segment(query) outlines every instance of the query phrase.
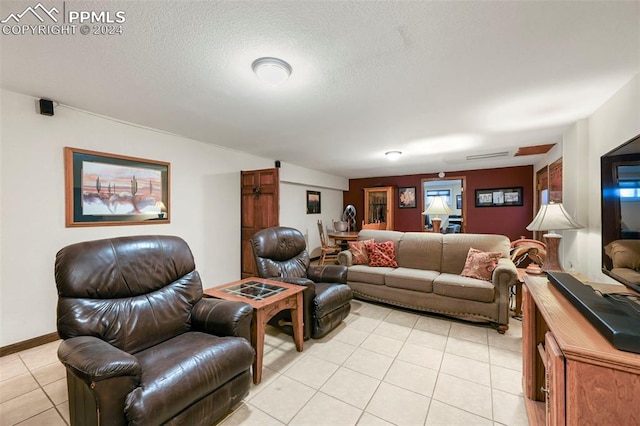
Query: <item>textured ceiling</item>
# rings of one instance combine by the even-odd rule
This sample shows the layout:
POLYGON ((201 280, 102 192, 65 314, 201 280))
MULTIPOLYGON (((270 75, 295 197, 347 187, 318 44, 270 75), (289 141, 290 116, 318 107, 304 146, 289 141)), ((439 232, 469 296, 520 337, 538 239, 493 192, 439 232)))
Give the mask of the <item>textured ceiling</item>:
MULTIPOLYGON (((514 156, 519 147, 559 142, 567 126, 593 112, 640 71, 640 2, 519 2, 339 2, 102 1, 41 1, 46 8, 56 5, 59 9, 125 11, 122 36, 82 35, 63 36, 1 35, 1 84, 3 88, 194 139, 346 177, 369 177, 532 164, 539 156, 514 156), (293 76, 279 88, 264 87, 251 71, 252 60, 264 56, 278 56, 293 65, 293 76), (508 151, 508 157, 468 161, 466 156, 508 151), (384 159, 384 151, 401 150, 405 154, 395 163, 384 159)), ((38 2, 3 0, 0 4, 1 20, 38 2)), ((20 23, 39 23, 26 14, 20 23)))

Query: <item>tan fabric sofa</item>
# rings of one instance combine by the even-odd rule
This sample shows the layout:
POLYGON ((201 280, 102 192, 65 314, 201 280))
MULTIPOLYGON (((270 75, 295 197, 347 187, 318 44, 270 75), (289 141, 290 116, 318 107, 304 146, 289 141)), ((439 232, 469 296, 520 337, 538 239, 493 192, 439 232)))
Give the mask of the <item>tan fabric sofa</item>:
POLYGON ((633 284, 640 284, 640 240, 616 240, 605 246, 605 254, 611 259, 613 268, 611 270, 612 273, 623 280, 633 284))
POLYGON ((398 268, 353 265, 351 252, 347 250, 338 254, 338 262, 348 267, 347 283, 353 291, 355 297, 422 311, 427 311, 473 320, 490 321, 502 334, 508 329, 509 313, 509 287, 517 282, 516 267, 509 257, 510 241, 506 236, 482 234, 445 234, 422 232, 407 232, 371 230, 361 230, 357 240, 373 239, 377 242, 393 241, 398 268), (492 282, 461 276, 468 252, 471 247, 484 251, 499 252, 503 255, 493 273, 492 282))

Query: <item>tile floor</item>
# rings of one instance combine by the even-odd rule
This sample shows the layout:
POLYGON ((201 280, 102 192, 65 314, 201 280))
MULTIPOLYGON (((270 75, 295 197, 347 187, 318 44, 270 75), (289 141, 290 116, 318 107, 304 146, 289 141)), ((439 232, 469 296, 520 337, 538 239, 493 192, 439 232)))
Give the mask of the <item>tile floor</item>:
MULTIPOLYGON (((248 425, 527 425, 521 382, 521 322, 513 318, 505 336, 485 326, 401 310, 354 300, 351 313, 345 322, 324 339, 306 341, 303 353, 296 352, 292 339, 271 327, 266 337, 263 382, 252 388, 247 398, 221 422, 221 426, 248 425)), ((59 341, 0 358, 0 425, 68 425, 68 404, 64 369, 57 360, 56 352, 59 341)))

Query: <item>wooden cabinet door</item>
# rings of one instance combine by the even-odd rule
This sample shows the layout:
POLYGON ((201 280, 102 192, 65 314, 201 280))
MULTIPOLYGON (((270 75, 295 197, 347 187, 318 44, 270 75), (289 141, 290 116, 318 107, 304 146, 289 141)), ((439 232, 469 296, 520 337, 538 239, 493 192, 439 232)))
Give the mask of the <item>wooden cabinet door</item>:
POLYGON ((546 372, 546 387, 547 391, 546 400, 546 424, 554 426, 559 425, 565 425, 565 359, 563 354, 551 332, 547 332, 545 336, 545 351, 547 359, 546 372))
POLYGON ((256 276, 256 269, 250 239, 259 230, 274 226, 278 226, 279 222, 279 174, 277 168, 247 171, 241 171, 241 278, 246 278, 256 276))
POLYGON ((523 323, 522 327, 523 343, 523 379, 524 394, 527 399, 536 401, 541 400, 538 397, 539 388, 541 383, 537 377, 538 372, 541 366, 538 364, 537 355, 536 325, 535 321, 536 311, 535 301, 530 296, 529 291, 526 286, 523 286, 523 323))
POLYGON ((379 187, 377 188, 364 188, 364 225, 379 223, 381 229, 394 230, 394 187, 379 187))

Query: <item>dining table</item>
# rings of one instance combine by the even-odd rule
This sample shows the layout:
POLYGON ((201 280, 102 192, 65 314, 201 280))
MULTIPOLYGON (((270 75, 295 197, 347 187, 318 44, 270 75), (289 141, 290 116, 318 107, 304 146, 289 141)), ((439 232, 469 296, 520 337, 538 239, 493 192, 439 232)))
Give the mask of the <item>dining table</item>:
POLYGON ((356 241, 359 233, 356 231, 335 231, 333 232, 328 232, 327 234, 328 238, 333 239, 335 243, 344 249, 348 249, 348 241, 356 241))

